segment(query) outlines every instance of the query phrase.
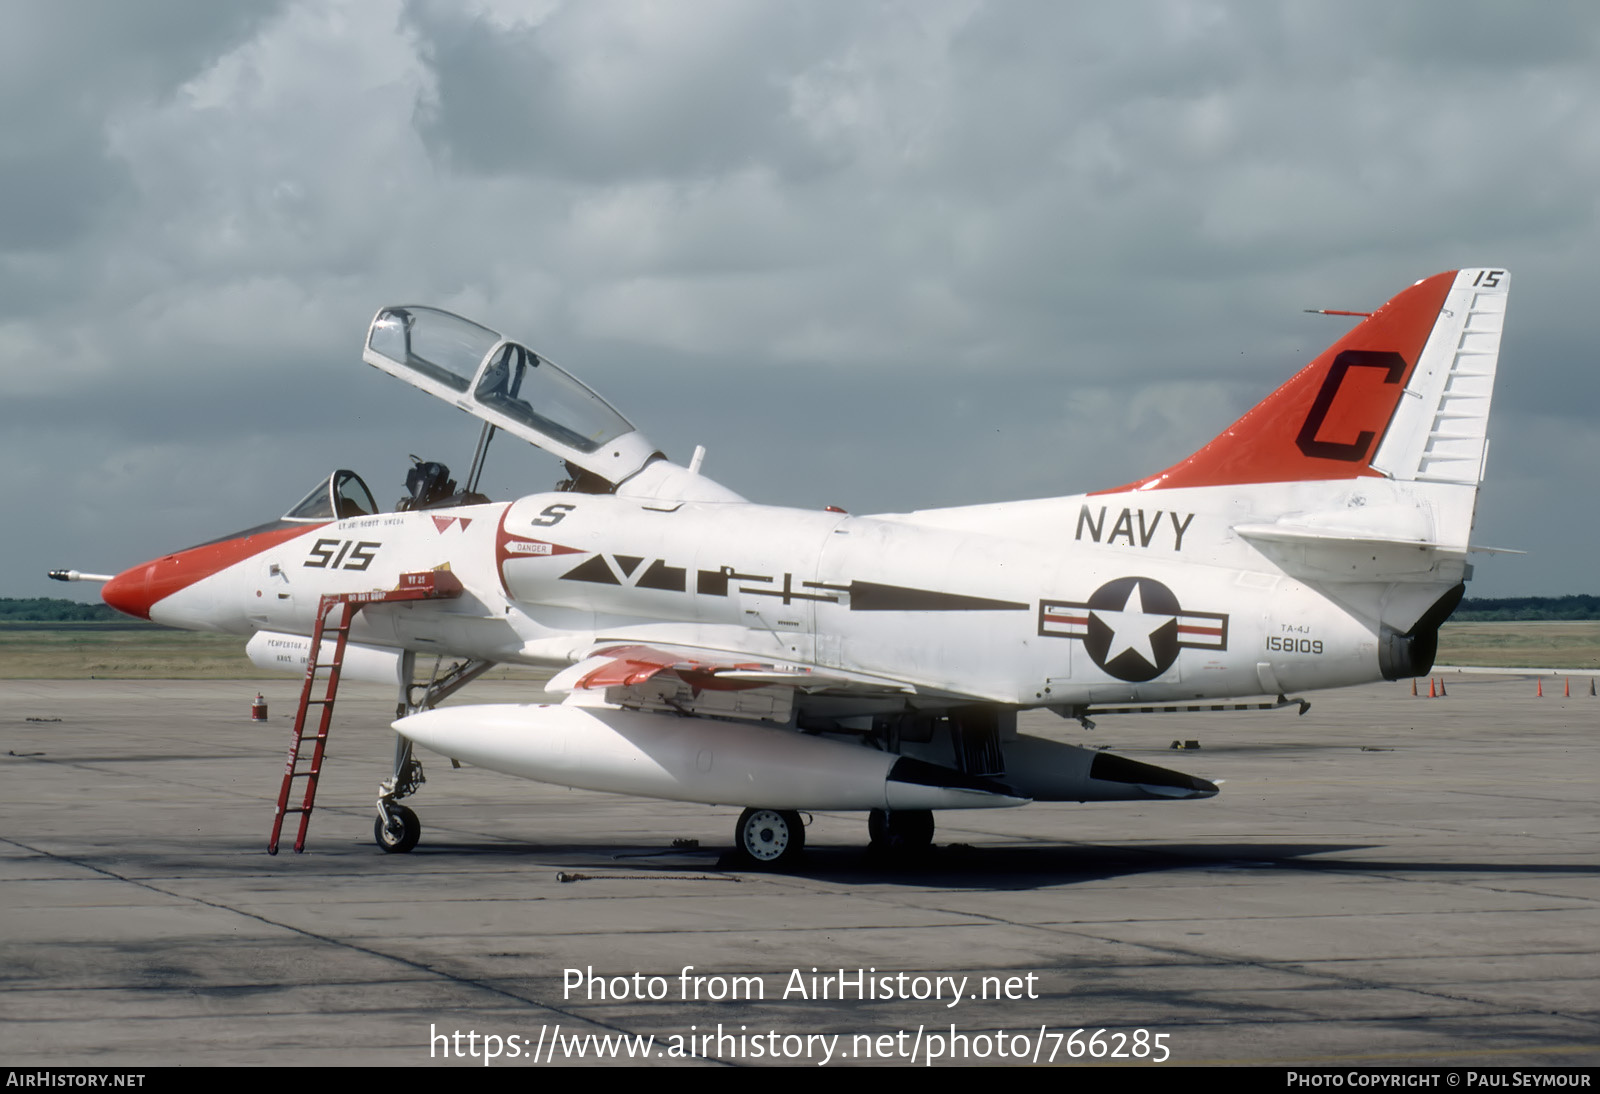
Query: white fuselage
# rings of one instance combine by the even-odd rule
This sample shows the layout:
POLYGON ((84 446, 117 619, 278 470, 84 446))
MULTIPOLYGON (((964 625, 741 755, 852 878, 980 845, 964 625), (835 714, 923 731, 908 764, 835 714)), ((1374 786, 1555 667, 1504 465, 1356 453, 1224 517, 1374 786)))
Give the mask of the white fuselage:
MULTIPOLYGON (((1259 519, 1330 508, 1328 482, 1090 495, 900 515, 861 517, 733 502, 670 502, 623 496, 549 492, 508 503, 374 515, 324 523, 199 581, 152 605, 153 620, 191 628, 309 635, 320 594, 393 587, 402 573, 448 566, 467 589, 458 601, 374 606, 360 614, 352 638, 367 645, 543 665, 566 665, 597 642, 622 641, 687 646, 891 680, 925 693, 1021 706, 1218 698, 1347 685, 1377 679, 1380 620, 1403 630, 1462 575, 1457 558, 1426 549, 1340 574, 1301 544, 1275 551, 1234 531, 1259 519)), ((1386 480, 1360 479, 1341 484, 1335 516, 1373 514, 1382 531, 1431 518, 1412 489, 1399 516, 1386 480)))

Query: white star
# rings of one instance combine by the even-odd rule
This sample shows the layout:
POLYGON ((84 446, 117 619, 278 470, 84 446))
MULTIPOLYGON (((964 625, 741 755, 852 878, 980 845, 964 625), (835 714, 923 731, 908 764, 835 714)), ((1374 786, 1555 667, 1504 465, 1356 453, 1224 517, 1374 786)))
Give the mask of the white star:
POLYGON ((1110 643, 1103 662, 1110 665, 1121 653, 1131 650, 1141 657, 1153 668, 1158 664, 1151 642, 1152 634, 1174 619, 1174 615, 1146 613, 1143 608, 1140 582, 1135 581, 1122 610, 1114 611, 1094 609, 1093 614, 1104 622, 1112 631, 1110 643))

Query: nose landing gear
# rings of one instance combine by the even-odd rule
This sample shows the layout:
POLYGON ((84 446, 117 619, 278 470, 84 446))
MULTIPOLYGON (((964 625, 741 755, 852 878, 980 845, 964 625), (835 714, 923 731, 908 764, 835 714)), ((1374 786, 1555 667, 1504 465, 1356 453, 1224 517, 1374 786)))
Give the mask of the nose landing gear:
MULTIPOLYGON (((421 828, 417 815, 407 807, 399 804, 399 800, 415 793, 426 782, 422 765, 413 755, 413 744, 409 738, 397 736, 392 777, 380 785, 374 828, 374 840, 385 853, 408 853, 419 843, 421 828)), ((415 653, 407 652, 403 664, 403 677, 408 683, 402 685, 401 698, 396 711, 397 718, 428 709, 494 667, 494 661, 470 660, 457 664, 441 676, 440 663, 436 662, 432 680, 425 685, 409 683, 414 670, 415 653), (412 693, 420 689, 420 698, 412 693)))
POLYGON ((387 853, 405 853, 411 851, 417 844, 420 838, 421 828, 417 815, 407 807, 393 802, 385 804, 380 802, 379 813, 374 822, 374 838, 378 845, 387 853))

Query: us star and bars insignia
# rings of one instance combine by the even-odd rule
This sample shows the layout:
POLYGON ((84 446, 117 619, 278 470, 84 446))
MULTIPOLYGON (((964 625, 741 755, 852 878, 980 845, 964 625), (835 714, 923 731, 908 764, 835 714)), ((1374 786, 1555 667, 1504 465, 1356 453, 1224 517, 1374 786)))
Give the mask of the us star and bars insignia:
POLYGON ((1140 577, 1114 579, 1097 589, 1086 602, 1040 601, 1038 634, 1082 641, 1093 662, 1113 677, 1139 683, 1159 676, 1172 666, 1182 649, 1227 650, 1228 615, 1184 610, 1171 590, 1157 580, 1140 577))

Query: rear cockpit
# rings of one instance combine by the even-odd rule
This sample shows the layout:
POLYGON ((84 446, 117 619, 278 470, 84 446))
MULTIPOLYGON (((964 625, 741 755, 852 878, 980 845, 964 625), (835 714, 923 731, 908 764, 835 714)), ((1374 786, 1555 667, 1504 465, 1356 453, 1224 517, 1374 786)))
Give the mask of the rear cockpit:
POLYGON ((508 432, 565 461, 576 472, 601 480, 611 489, 661 456, 627 419, 583 383, 527 347, 460 316, 434 308, 409 306, 384 308, 370 326, 363 358, 366 362, 477 417, 493 429, 508 432))
MULTIPOLYGON (((401 501, 400 510, 487 501, 477 492, 490 440, 498 430, 512 434, 564 462, 567 477, 555 486, 556 491, 626 496, 675 501, 739 502, 742 497, 698 473, 702 449, 686 468, 672 463, 616 409, 583 383, 531 349, 471 320, 436 308, 408 305, 380 309, 369 328, 362 360, 478 418, 484 424, 461 493, 406 481, 413 498, 401 501)), ((430 465, 419 462, 418 474, 428 477, 430 465)))

